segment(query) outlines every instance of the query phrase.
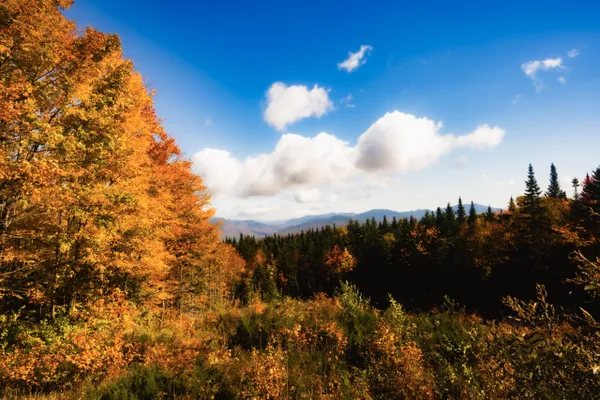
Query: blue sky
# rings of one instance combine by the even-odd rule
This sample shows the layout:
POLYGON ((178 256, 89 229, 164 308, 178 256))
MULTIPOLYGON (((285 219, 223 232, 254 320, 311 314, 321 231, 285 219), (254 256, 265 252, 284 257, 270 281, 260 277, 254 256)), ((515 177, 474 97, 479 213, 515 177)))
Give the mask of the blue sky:
POLYGON ((541 186, 546 187, 549 164, 554 161, 564 184, 575 176, 581 178, 600 162, 600 2, 585 2, 445 2, 262 1, 258 2, 203 1, 172 4, 154 1, 78 0, 66 14, 80 25, 120 34, 126 56, 131 58, 149 86, 157 91, 156 108, 166 127, 209 186, 218 215, 237 218, 278 219, 327 212, 359 212, 374 208, 402 210, 437 207, 458 198, 504 208, 510 196, 522 194, 528 163, 534 164, 541 186), (358 66, 350 72, 338 66, 356 51, 368 45, 358 66))

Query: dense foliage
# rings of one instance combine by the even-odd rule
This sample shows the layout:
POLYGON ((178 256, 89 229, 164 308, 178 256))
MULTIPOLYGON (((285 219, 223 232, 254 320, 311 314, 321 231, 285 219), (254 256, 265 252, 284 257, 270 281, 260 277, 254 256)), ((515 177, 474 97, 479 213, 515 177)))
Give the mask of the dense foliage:
POLYGON ((552 164, 548 189, 543 195, 530 165, 524 196, 510 200, 507 211, 480 215, 460 202, 417 219, 352 222, 344 228, 329 227, 284 237, 218 239, 218 228, 209 222, 212 212, 204 187, 154 113, 151 94, 129 60, 123 58, 118 37, 89 29, 80 31, 60 12, 71 5, 71 0, 5 0, 0 3, 0 396, 7 398, 29 397, 115 399, 182 398, 373 398, 384 399, 595 398, 600 391, 600 325, 598 321, 600 289, 600 166, 581 183, 574 178, 572 200, 560 187, 557 169, 552 164))
POLYGON ((278 295, 307 298, 321 292, 332 294, 343 279, 353 283, 379 307, 386 307, 388 293, 411 311, 425 311, 441 304, 447 295, 470 310, 488 318, 500 318, 506 310, 501 299, 508 295, 524 298, 534 298, 536 284, 546 285, 554 303, 571 311, 576 310, 586 298, 582 288, 565 281, 576 274, 577 264, 571 258, 576 249, 592 260, 599 255, 598 237, 600 193, 596 188, 596 179, 600 179, 600 167, 585 182, 578 200, 568 200, 559 185, 556 168, 552 165, 548 191, 543 196, 530 165, 524 195, 515 201, 511 199, 507 210, 496 214, 490 210, 478 216, 472 204, 468 214, 460 198, 457 207, 438 208, 435 213, 428 212, 421 220, 412 219, 352 221, 344 228, 326 227, 294 235, 268 237, 259 241, 249 236, 225 240, 236 246, 249 265, 256 264, 244 290, 253 285, 266 296, 278 295))

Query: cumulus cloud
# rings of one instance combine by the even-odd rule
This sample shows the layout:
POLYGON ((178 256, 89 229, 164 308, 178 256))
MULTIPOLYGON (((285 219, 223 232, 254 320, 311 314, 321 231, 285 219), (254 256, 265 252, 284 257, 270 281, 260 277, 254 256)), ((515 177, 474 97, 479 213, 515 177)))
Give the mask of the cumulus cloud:
POLYGON ((232 194, 245 197, 256 195, 274 195, 288 188, 305 187, 347 178, 353 171, 354 149, 347 143, 327 133, 321 133, 313 137, 305 137, 295 134, 283 134, 272 153, 251 156, 242 161, 235 160, 229 152, 223 150, 205 149, 193 156, 194 171, 204 178, 206 186, 216 192, 232 194))
POLYGON ((203 177, 203 182, 209 191, 219 193, 231 191, 237 179, 241 172, 242 163, 232 156, 228 151, 208 148, 206 148, 195 154, 192 158, 192 168, 194 173, 203 177))
POLYGON ((360 66, 366 63, 366 55, 374 49, 368 45, 362 45, 358 51, 353 53, 354 52, 348 52, 349 55, 347 59, 337 64, 340 70, 344 70, 348 72, 351 72, 355 70, 360 66))
POLYGON ((443 135, 438 134, 443 124, 424 118, 419 118, 409 114, 395 111, 386 114, 377 121, 364 133, 359 137, 357 147, 357 166, 361 169, 367 171, 374 171, 383 170, 399 172, 408 172, 418 170, 430 165, 437 161, 439 157, 454 149, 463 148, 470 148, 481 149, 497 145, 503 139, 504 131, 497 127, 491 128, 487 125, 480 125, 472 132, 465 136, 443 135))
POLYGON ((567 54, 569 58, 575 58, 580 54, 580 50, 576 48, 575 48, 571 50, 567 54))
POLYGON ((267 107, 264 114, 265 121, 279 130, 284 130, 287 126, 307 117, 320 117, 329 111, 333 109, 333 105, 329 98, 328 90, 317 85, 310 89, 306 86, 302 85, 292 85, 288 86, 281 82, 276 82, 271 86, 267 92, 267 107))
POLYGON ((567 80, 563 77, 562 76, 558 78, 558 82, 564 85, 565 84, 567 83, 567 80))
POLYGON ((371 173, 405 173, 425 168, 433 164, 443 155, 457 149, 483 149, 499 145, 505 133, 501 128, 480 125, 472 132, 461 136, 440 134, 442 123, 395 111, 386 114, 369 127, 358 139, 355 146, 332 135, 324 132, 311 138, 295 134, 283 134, 272 152, 249 157, 242 161, 235 158, 225 150, 205 149, 193 156, 194 171, 204 178, 205 185, 214 192, 232 196, 245 197, 260 195, 271 196, 293 188, 295 201, 303 203, 323 200, 322 193, 316 187, 330 185, 357 179, 373 180, 371 173))

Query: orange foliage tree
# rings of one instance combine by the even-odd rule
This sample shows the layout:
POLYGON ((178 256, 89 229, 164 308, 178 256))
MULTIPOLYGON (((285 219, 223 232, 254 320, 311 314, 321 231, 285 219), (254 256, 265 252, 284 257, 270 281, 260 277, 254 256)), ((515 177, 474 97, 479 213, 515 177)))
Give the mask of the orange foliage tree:
POLYGON ((131 297, 157 305, 181 304, 184 294, 200 291, 203 284, 195 280, 207 269, 231 263, 239 265, 219 241, 216 228, 208 221, 213 213, 200 179, 192 174, 189 162, 183 159, 173 139, 166 134, 154 112, 151 95, 129 60, 123 58, 119 38, 89 28, 82 32, 60 12, 72 4, 67 0, 8 0, 0 4, 0 290, 10 308, 23 303, 53 317, 60 308, 71 313, 78 303, 90 301, 118 287, 131 297))

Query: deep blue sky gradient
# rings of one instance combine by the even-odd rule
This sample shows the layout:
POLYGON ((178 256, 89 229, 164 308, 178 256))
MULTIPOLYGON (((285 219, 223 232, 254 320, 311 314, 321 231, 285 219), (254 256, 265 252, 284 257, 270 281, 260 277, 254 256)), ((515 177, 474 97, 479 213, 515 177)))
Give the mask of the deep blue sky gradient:
MULTIPOLYGON (((437 166, 402 178, 409 183, 455 179, 441 190, 441 196, 452 198, 466 194, 476 195, 486 187, 481 175, 492 181, 516 179, 514 187, 490 187, 474 200, 502 207, 510 194, 520 194, 528 162, 532 162, 544 174, 540 179, 544 187, 547 166, 554 160, 564 177, 582 176, 600 163, 600 1, 369 1, 205 1, 79 0, 65 13, 83 27, 87 25, 121 35, 126 56, 131 57, 150 88, 157 89, 156 108, 165 125, 188 157, 205 147, 230 150, 238 158, 272 150, 281 134, 264 122, 265 92, 273 82, 327 87, 337 109, 320 118, 308 118, 288 127, 288 131, 309 136, 325 131, 354 144, 358 136, 386 112, 396 110, 444 122, 444 133, 467 133, 480 123, 501 126, 508 133, 500 146, 492 151, 468 154, 468 164, 458 168, 455 154, 445 157, 437 166), (563 57, 567 69, 560 71, 547 71, 540 75, 547 87, 539 94, 520 68, 526 61, 563 57), (336 65, 363 44, 374 47, 366 64, 350 74, 339 70, 336 65), (356 108, 344 108, 338 100, 351 93, 356 108), (577 58, 568 59, 566 53, 575 47, 581 51, 577 58), (563 75, 568 83, 562 86, 556 80, 563 75)), ((438 205, 442 198, 433 197, 423 207, 438 205)), ((413 203, 399 203, 396 209, 409 208, 413 203)))

